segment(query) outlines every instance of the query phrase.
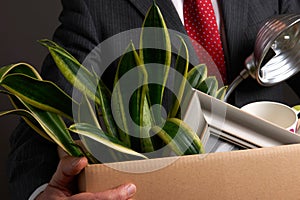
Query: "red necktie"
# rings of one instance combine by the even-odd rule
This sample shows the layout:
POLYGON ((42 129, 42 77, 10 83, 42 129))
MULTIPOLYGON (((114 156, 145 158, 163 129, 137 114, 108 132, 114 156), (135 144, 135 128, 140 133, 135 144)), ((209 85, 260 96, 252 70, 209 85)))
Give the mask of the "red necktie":
POLYGON ((193 44, 197 53, 201 63, 206 63, 208 69, 212 74, 217 76, 216 70, 218 70, 221 75, 224 82, 226 82, 226 69, 224 55, 219 30, 217 24, 216 19, 211 0, 184 0, 184 7, 183 5, 184 13, 184 21, 186 30, 189 36, 194 40, 193 44), (194 43, 199 43, 202 47, 201 47, 194 43), (208 53, 212 59, 211 60, 207 54, 208 53), (206 52, 201 48, 203 47, 206 51, 206 52), (217 65, 217 67, 209 67, 217 65), (215 64, 212 63, 213 60, 215 64))

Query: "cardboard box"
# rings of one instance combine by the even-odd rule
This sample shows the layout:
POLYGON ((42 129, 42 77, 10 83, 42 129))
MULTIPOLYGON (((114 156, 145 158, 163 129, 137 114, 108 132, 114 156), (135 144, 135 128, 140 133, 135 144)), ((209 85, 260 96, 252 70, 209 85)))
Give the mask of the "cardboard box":
POLYGON ((158 166, 172 158, 167 158, 137 161, 114 163, 110 166, 104 165, 91 165, 87 167, 80 177, 79 182, 81 191, 95 192, 104 190, 115 187, 122 183, 132 182, 136 184, 137 188, 137 192, 135 199, 151 200, 155 199, 166 200, 183 199, 187 200, 192 199, 252 199, 299 199, 300 195, 300 144, 295 145, 290 145, 249 150, 234 151, 230 152, 213 153, 203 156, 196 155, 188 156, 183 156, 165 167, 155 171, 143 173, 131 173, 123 172, 128 170, 135 171, 146 170, 154 166, 158 166), (122 171, 114 169, 117 165, 122 171))
POLYGON ((227 152, 212 153, 197 155, 153 159, 136 161, 120 162, 107 164, 89 165, 79 177, 79 185, 80 191, 97 192, 113 188, 123 183, 131 182, 136 184, 137 192, 135 199, 151 200, 156 199, 168 200, 181 199, 300 199, 300 143, 300 136, 292 133, 265 121, 248 114, 239 109, 212 98, 202 93, 195 91, 195 95, 188 104, 184 119, 201 136, 202 140, 209 141, 208 137, 218 131, 220 138, 242 147, 256 149, 251 149, 227 152), (207 124, 207 131, 202 131, 207 124), (210 127, 214 130, 209 133, 210 127))

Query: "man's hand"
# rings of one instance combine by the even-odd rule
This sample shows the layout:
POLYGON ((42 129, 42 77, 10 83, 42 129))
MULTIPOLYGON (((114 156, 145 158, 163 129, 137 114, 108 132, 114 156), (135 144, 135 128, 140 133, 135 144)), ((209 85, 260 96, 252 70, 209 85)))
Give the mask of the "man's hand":
POLYGON ((49 200, 67 200, 65 199, 74 200, 82 200, 80 199, 89 200, 95 199, 102 200, 126 200, 132 198, 136 191, 136 185, 130 184, 122 185, 114 189, 108 190, 103 192, 93 193, 81 193, 75 194, 77 184, 76 179, 76 175, 78 175, 82 169, 87 166, 88 163, 85 157, 78 158, 67 156, 62 158, 55 173, 47 187, 44 192, 43 192, 35 199, 40 200, 46 199, 49 200))

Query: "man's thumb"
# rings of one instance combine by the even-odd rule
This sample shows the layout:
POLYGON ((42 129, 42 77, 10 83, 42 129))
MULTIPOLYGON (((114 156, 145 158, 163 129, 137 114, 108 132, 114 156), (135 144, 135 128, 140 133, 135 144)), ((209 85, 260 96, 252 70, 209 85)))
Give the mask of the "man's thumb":
POLYGON ((62 158, 55 173, 50 182, 50 185, 59 188, 65 188, 69 186, 69 183, 71 183, 76 175, 78 175, 82 169, 84 169, 88 163, 87 159, 84 157, 73 157, 67 156, 63 158, 62 158))

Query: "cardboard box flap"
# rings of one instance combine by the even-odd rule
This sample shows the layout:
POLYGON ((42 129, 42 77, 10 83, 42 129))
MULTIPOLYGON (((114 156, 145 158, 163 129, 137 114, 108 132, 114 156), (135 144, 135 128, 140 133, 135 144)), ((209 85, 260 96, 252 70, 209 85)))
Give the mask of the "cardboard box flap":
POLYGON ((92 165, 88 166, 80 177, 80 190, 85 191, 94 192, 101 191, 118 186, 120 184, 128 182, 136 183, 138 191, 135 198, 144 200, 151 199, 161 199, 165 200, 170 199, 271 199, 271 197, 281 199, 294 199, 300 195, 299 184, 300 186, 300 144, 275 147, 270 147, 266 148, 200 155, 185 156, 173 158, 167 158, 115 163, 108 165, 92 165), (160 169, 152 171, 156 166, 160 169), (143 172, 144 169, 144 173, 129 173, 132 172, 143 172), (160 167, 168 162, 166 166, 160 167))

